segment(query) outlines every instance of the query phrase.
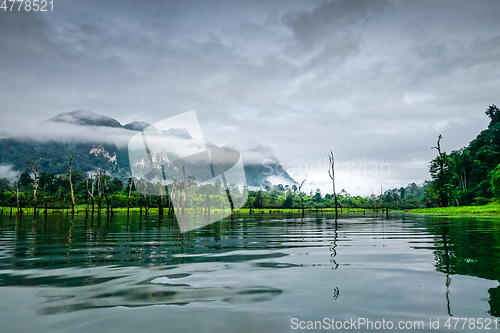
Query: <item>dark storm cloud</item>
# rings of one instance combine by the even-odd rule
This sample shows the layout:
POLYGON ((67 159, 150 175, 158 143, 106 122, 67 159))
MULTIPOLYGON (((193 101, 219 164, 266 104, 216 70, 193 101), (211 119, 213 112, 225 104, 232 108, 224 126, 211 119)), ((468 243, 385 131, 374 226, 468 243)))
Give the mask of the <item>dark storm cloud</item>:
POLYGON ((311 11, 303 10, 293 10, 286 12, 283 16, 283 22, 292 29, 295 38, 298 44, 304 48, 311 48, 326 41, 327 42, 340 38, 345 38, 345 35, 352 33, 350 29, 361 21, 366 19, 387 6, 387 2, 383 0, 340 0, 336 1, 326 1, 321 3, 311 11))
MULTIPOLYGON (((138 120, 154 122, 185 111, 197 109, 205 139, 220 145, 236 140, 256 138, 273 147, 277 157, 285 163, 313 163, 333 149, 341 162, 391 163, 391 175, 345 175, 342 186, 351 192, 367 193, 375 183, 403 185, 428 178, 427 163, 435 154, 430 149, 439 133, 443 134, 443 145, 447 151, 466 145, 488 123, 483 110, 497 101, 500 82, 500 23, 498 16, 500 5, 497 1, 364 1, 360 0, 251 2, 247 1, 86 1, 67 0, 55 2, 54 13, 0 12, 0 109, 3 115, 0 130, 15 132, 65 111, 87 109, 116 118, 122 123, 138 120), (350 191, 349 182, 373 182, 369 187, 350 191)), ((318 172, 313 187, 329 182, 327 175, 318 172)), ((51 136, 50 131, 39 130, 40 135, 51 136)), ((80 135, 76 129, 67 133, 80 135)))

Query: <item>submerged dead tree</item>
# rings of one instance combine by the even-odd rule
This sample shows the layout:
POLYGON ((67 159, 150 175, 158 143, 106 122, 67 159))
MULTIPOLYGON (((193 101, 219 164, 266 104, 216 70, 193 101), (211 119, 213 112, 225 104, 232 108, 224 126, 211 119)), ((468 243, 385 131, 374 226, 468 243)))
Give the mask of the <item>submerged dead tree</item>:
POLYGON ((185 213, 186 189, 186 181, 185 172, 185 168, 183 165, 182 167, 183 181, 182 181, 180 198, 181 202, 181 206, 182 210, 181 213, 183 217, 185 213))
POLYGON ((28 164, 32 172, 34 177, 33 184, 33 190, 34 190, 33 194, 34 214, 35 218, 37 215, 37 191, 39 183, 40 175, 38 169, 41 158, 41 156, 36 163, 35 165, 32 165, 30 161, 28 159, 28 164))
POLYGON ((298 189, 300 200, 302 212, 302 216, 304 217, 304 206, 303 199, 301 193, 301 189, 303 185, 307 179, 307 173, 304 180, 303 180, 298 188, 298 189))
POLYGON ((106 172, 104 170, 103 172, 103 189, 106 202, 106 211, 107 219, 109 219, 110 211, 110 201, 108 195, 108 189, 106 172))
POLYGON ((130 208, 131 192, 132 192, 133 180, 132 178, 129 178, 129 182, 130 182, 128 195, 127 206, 127 216, 129 216, 130 208))
POLYGON ((103 178, 103 172, 102 165, 101 163, 100 167, 97 180, 97 184, 98 200, 98 215, 102 214, 101 213, 102 201, 103 178))
MULTIPOLYGON (((19 198, 20 196, 19 187, 19 176, 16 176, 16 198, 17 214, 20 215, 20 202, 19 198)), ((12 211, 11 212, 12 214, 12 211)))
POLYGON ((163 187, 161 183, 160 184, 159 189, 158 204, 158 212, 159 218, 162 218, 163 216, 163 209, 164 211, 163 202, 163 187))
POLYGON ((75 200, 73 187, 72 180, 72 167, 73 153, 69 159, 69 173, 68 171, 70 187, 71 197, 72 203, 71 201, 72 207, 72 215, 76 214, 75 213, 75 200))
POLYGON ((92 182, 91 189, 89 189, 89 182, 87 178, 86 185, 87 191, 91 200, 91 205, 92 209, 91 213, 92 219, 94 215, 94 194, 95 182, 96 182, 92 175, 91 174, 90 179, 92 182))
POLYGON ((334 197, 335 211, 335 217, 337 220, 338 216, 338 204, 335 186, 335 168, 334 155, 332 151, 330 151, 329 154, 329 159, 330 167, 328 171, 329 175, 332 180, 333 193, 334 197))
POLYGON ((209 216, 210 214, 210 208, 211 200, 208 193, 206 195, 205 202, 204 200, 205 206, 204 215, 207 215, 207 209, 208 211, 209 216))

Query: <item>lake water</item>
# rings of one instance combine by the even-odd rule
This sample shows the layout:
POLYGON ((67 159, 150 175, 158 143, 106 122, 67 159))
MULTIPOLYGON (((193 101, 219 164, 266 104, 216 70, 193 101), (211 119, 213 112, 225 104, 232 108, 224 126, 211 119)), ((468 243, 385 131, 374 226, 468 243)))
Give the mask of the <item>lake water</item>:
POLYGON ((333 325, 356 323, 350 330, 367 331, 388 331, 376 325, 416 327, 421 320, 425 326, 421 331, 461 331, 500 330, 496 317, 500 315, 500 219, 426 217, 397 214, 387 219, 379 217, 344 217, 335 222, 332 216, 311 213, 305 216, 267 214, 235 217, 183 234, 178 231, 175 221, 166 220, 160 223, 154 218, 116 216, 110 220, 58 217, 40 218, 35 221, 28 216, 19 221, 4 216, 0 218, 0 332, 295 332, 313 324, 326 330, 333 319, 333 325))

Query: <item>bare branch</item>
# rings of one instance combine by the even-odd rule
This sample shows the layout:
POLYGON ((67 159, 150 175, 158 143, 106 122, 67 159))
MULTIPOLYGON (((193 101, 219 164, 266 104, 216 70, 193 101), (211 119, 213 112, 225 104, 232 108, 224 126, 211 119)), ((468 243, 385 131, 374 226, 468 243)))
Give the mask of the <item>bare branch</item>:
POLYGON ((306 178, 303 180, 298 189, 299 192, 299 194, 303 185, 307 179, 307 175, 306 173, 306 178))
POLYGON ((435 147, 431 147, 431 149, 435 149, 438 150, 439 155, 441 155, 441 151, 440 142, 442 138, 442 137, 441 133, 438 137, 437 146, 435 147))

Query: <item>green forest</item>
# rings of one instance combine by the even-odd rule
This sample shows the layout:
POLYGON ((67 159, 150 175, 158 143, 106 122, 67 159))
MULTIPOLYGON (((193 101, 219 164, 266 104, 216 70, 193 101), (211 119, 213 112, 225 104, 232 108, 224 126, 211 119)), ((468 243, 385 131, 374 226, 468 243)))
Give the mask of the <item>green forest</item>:
MULTIPOLYGON (((484 130, 466 147, 446 153, 441 148, 441 141, 446 139, 439 134, 435 148, 437 155, 429 164, 429 171, 432 180, 419 185, 414 182, 405 187, 390 189, 378 195, 372 194, 366 197, 349 195, 344 189, 336 194, 339 208, 358 208, 367 209, 388 208, 392 210, 403 210, 421 208, 456 206, 483 205, 493 201, 500 196, 500 110, 493 104, 487 108, 485 113, 491 119, 488 128, 484 130)), ((0 207, 14 207, 21 210, 35 206, 39 209, 59 209, 93 210, 112 209, 122 207, 148 209, 155 208, 162 211, 170 206, 169 196, 142 195, 135 187, 131 177, 125 182, 107 175, 102 168, 95 174, 79 171, 78 167, 86 163, 81 156, 60 156, 57 170, 66 172, 57 174, 43 171, 48 165, 40 158, 34 169, 35 162, 24 162, 26 172, 22 173, 14 183, 6 179, 0 179, 0 207)), ((253 209, 325 209, 334 207, 335 196, 329 193, 324 194, 318 189, 305 194, 295 185, 274 185, 257 190, 249 190, 248 187, 238 188, 230 184, 232 193, 237 193, 232 200, 242 200, 248 195, 244 208, 253 209)), ((186 209, 195 209, 203 206, 207 196, 210 198, 213 210, 224 205, 225 194, 221 182, 199 186, 191 176, 179 184, 185 191, 194 193, 185 204, 186 209)))
POLYGON ((484 130, 466 147, 448 153, 441 151, 440 142, 443 138, 439 135, 436 147, 437 155, 430 163, 429 170, 432 180, 426 190, 432 203, 440 207, 455 206, 484 205, 500 197, 500 111, 494 103, 486 109, 486 115, 491 119, 488 128, 484 130))

